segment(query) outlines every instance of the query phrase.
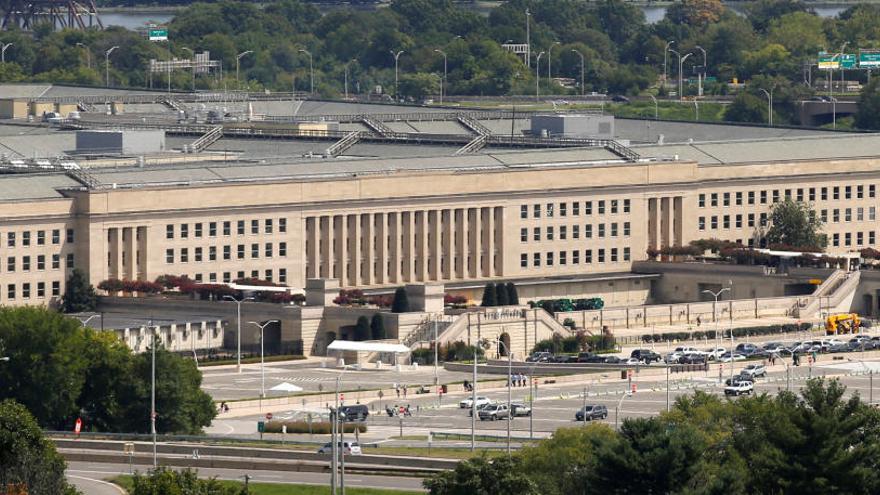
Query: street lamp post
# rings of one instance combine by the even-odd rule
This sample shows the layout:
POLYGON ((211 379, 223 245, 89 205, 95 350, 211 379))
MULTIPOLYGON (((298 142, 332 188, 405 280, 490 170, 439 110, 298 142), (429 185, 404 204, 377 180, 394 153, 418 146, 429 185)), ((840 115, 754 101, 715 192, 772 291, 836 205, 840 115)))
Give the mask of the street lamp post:
POLYGON ((434 52, 441 54, 443 56, 444 64, 444 68, 443 79, 441 80, 440 91, 440 104, 443 105, 444 93, 447 77, 447 55, 445 51, 439 49, 435 49, 434 52))
POLYGON ((91 56, 90 51, 88 46, 83 43, 77 41, 76 46, 83 48, 86 54, 87 58, 87 68, 91 69, 91 56))
POLYGON ((649 94, 649 96, 652 100, 654 104, 655 110, 655 120, 658 120, 658 102, 656 98, 653 94, 649 94))
POLYGON ((97 317, 102 317, 102 315, 100 314, 94 314, 84 318, 79 316, 75 317, 80 321, 81 325, 85 327, 88 323, 88 322, 97 317))
MULTIPOLYGON (((507 452, 508 458, 511 454, 511 427, 512 413, 511 409, 512 401, 512 352, 509 346, 499 339, 498 341, 498 345, 504 348, 508 358, 508 377, 507 390, 508 394, 507 403, 507 452)), ((476 416, 476 409, 474 409, 474 413, 476 416)))
POLYGON ((679 55, 679 69, 678 73, 679 85, 679 100, 683 100, 683 63, 688 57, 692 55, 692 53, 689 53, 683 56, 679 55))
POLYGON ((707 72, 707 53, 705 49, 699 45, 695 47, 702 52, 703 56, 703 64, 702 71, 698 72, 698 96, 703 96, 703 77, 707 72))
POLYGON ((241 373, 241 303, 247 300, 254 300, 253 297, 246 297, 241 299, 237 299, 233 296, 229 295, 225 295, 224 299, 230 300, 236 303, 237 309, 237 373, 241 373))
POLYGON ((310 51, 303 49, 299 49, 298 51, 307 55, 309 59, 310 81, 310 94, 313 95, 314 93, 314 80, 313 61, 313 57, 310 51))
POLYGON ((151 345, 151 352, 152 356, 151 361, 151 413, 150 417, 151 423, 151 429, 153 448, 153 465, 154 469, 158 467, 157 452, 157 436, 156 419, 157 419, 156 406, 156 332, 152 325, 152 321, 150 321, 151 345))
POLYGON ((541 57, 546 53, 542 51, 538 55, 536 59, 536 100, 540 99, 539 98, 540 92, 540 61, 541 57))
POLYGON ((344 65, 344 89, 345 99, 348 99, 349 95, 348 88, 348 81, 349 65, 351 62, 355 62, 358 60, 356 59, 352 59, 344 65))
POLYGON ((196 65, 195 56, 194 50, 187 47, 181 47, 182 50, 189 51, 192 57, 191 61, 192 69, 192 91, 195 92, 196 69, 196 65))
POLYGON ((5 53, 8 48, 14 45, 13 41, 8 43, 4 44, 3 43, 1 48, 0 46, 0 58, 3 64, 5 64, 5 53))
POLYGON ((585 59, 583 54, 579 51, 575 49, 570 50, 577 54, 580 58, 581 63, 580 66, 580 70, 581 96, 584 96, 585 92, 584 80, 585 70, 585 59))
POLYGON ((249 54, 250 54, 254 53, 252 52, 254 51, 248 50, 237 54, 236 59, 236 82, 240 90, 240 79, 239 75, 240 69, 240 62, 241 58, 249 54))
MULTIPOLYGON (((626 391, 618 402, 615 408, 615 430, 619 430, 619 413, 622 403, 627 396, 631 395, 631 391, 626 391)), ((586 415, 586 410, 585 413, 586 415)))
POLYGON ((390 50, 390 53, 393 55, 395 64, 395 99, 399 99, 399 59, 400 55, 404 53, 404 49, 396 52, 394 50, 390 50))
POLYGON ((670 50, 670 46, 676 42, 673 40, 671 40, 666 43, 664 51, 664 57, 663 80, 663 85, 665 86, 667 79, 667 70, 668 62, 667 57, 670 50))
POLYGON ((527 8, 525 12, 526 18, 526 62, 527 68, 530 68, 530 20, 531 14, 529 9, 527 8))
POLYGON ((557 41, 552 43, 549 47, 547 52, 548 58, 548 86, 552 86, 552 61, 551 56, 553 47, 562 44, 557 41))
POLYGON ((106 86, 108 87, 110 86, 109 75, 109 57, 112 52, 119 48, 119 46, 113 46, 105 51, 105 78, 106 86))
POLYGON ((261 360, 260 364, 261 380, 261 398, 265 398, 265 384, 264 361, 264 331, 266 327, 270 324, 275 323, 280 323, 280 321, 276 319, 272 319, 274 320, 269 320, 262 324, 254 321, 248 322, 260 328, 260 340, 261 360))
POLYGON ((768 123, 771 128, 773 125, 773 87, 769 92, 761 87, 760 91, 767 97, 768 101, 768 123))

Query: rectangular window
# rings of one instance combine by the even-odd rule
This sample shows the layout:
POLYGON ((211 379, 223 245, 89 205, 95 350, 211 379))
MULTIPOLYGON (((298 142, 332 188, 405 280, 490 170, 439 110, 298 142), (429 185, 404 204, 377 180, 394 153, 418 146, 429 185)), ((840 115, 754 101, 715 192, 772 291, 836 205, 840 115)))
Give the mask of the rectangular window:
POLYGON ((859 206, 856 210, 856 220, 859 221, 863 221, 864 219, 864 208, 859 206))
POLYGON ((30 283, 23 283, 22 286, 22 297, 25 299, 29 299, 31 295, 31 287, 30 283))
POLYGON ((839 186, 835 186, 832 190, 833 192, 832 196, 833 200, 839 200, 840 198, 840 190, 839 186))
POLYGON ((832 221, 836 223, 840 221, 840 210, 838 209, 834 209, 832 213, 833 213, 832 217, 832 221))
POLYGON ((203 259, 203 248, 201 247, 195 247, 194 250, 194 261, 197 262, 201 262, 203 259))
POLYGON ((706 217, 702 216, 698 218, 698 230, 702 231, 706 229, 706 217))
POLYGON ((259 234, 259 221, 255 219, 251 221, 251 234, 259 234))
POLYGON ((723 218, 723 228, 725 229, 729 229, 730 227, 730 215, 724 215, 723 218))
POLYGON ((592 213, 592 201, 586 201, 585 204, 585 215, 591 215, 592 213))
POLYGON ((554 264, 554 253, 552 252, 547 252, 546 255, 546 266, 553 266, 554 264))
POLYGON ((217 277, 216 272, 213 272, 209 273, 209 282, 212 283, 216 283, 217 279, 217 277))
POLYGON ((743 194, 740 190, 735 193, 735 205, 738 206, 742 206, 743 202, 743 194))
POLYGON ((281 257, 286 257, 287 255, 287 243, 285 242, 280 242, 279 245, 278 251, 278 255, 281 257))
POLYGON ((15 272, 16 268, 16 259, 14 256, 10 256, 8 257, 7 258, 7 272, 15 272))
POLYGON ((711 193, 710 199, 710 206, 715 207, 719 206, 718 205, 718 193, 711 193))
POLYGON ((209 246, 209 261, 216 261, 217 259, 217 247, 215 246, 209 246))
POLYGON ((15 284, 8 284, 7 287, 7 298, 13 301, 16 297, 16 288, 15 284))
POLYGON ((855 243, 860 246, 864 244, 864 237, 863 232, 859 231, 856 236, 857 242, 855 243))
POLYGON ((539 227, 534 227, 533 230, 533 240, 536 241, 540 241, 541 239, 541 228, 539 227))
POLYGON ((224 245, 223 248, 223 260, 231 260, 231 246, 229 245, 224 245))
POLYGON ((738 228, 742 228, 742 221, 743 217, 742 214, 737 214, 735 217, 735 227, 738 228))
POLYGON ((631 232, 631 223, 629 222, 624 222, 623 225, 623 235, 625 236, 629 236, 631 232))
POLYGON ((618 200, 610 200, 610 213, 613 214, 617 214, 618 212, 618 200))
POLYGON ((603 200, 599 200, 601 201, 598 201, 597 213, 601 215, 606 213, 605 212, 605 201, 603 200))
POLYGON ((174 249, 172 248, 168 248, 170 249, 166 249, 166 264, 170 264, 174 263, 174 249))
POLYGON ((58 254, 54 254, 52 255, 51 268, 54 269, 60 269, 60 255, 58 254))
POLYGON ((822 187, 820 191, 821 193, 821 200, 824 201, 828 200, 828 188, 826 187, 822 187))
POLYGON ((273 245, 270 241, 269 243, 265 243, 264 248, 264 256, 267 258, 272 258, 273 256, 273 245))
POLYGON ((528 229, 526 228, 521 228, 520 231, 520 236, 521 242, 527 242, 528 240, 528 229))
POLYGON ((201 273, 197 273, 194 278, 197 283, 202 283, 203 281, 203 276, 201 273))
POLYGON ((273 220, 271 219, 265 219, 264 224, 264 230, 266 234, 272 234, 274 230, 273 220))
POLYGON ((38 255, 37 258, 37 270, 45 270, 45 255, 38 255))
POLYGON ((631 209, 631 200, 629 199, 624 199, 623 202, 623 213, 630 213, 631 209))
POLYGON ((618 248, 611 248, 610 251, 610 262, 618 262, 618 248))
POLYGON ((559 239, 562 240, 566 240, 567 238, 567 226, 560 226, 559 229, 559 239))
POLYGON ((712 215, 711 220, 710 228, 714 230, 714 229, 718 229, 718 218, 717 216, 713 216, 712 215))
POLYGON ((231 234, 231 222, 229 221, 224 221, 223 224, 223 235, 226 236, 230 236, 231 234))
POLYGON ((598 223, 598 237, 600 238, 604 238, 605 236, 605 225, 604 223, 600 223, 599 225, 598 223))
POLYGON ((730 194, 729 192, 725 192, 724 194, 723 192, 723 197, 722 202, 723 200, 723 206, 728 207, 730 206, 730 194))
POLYGON ((60 230, 58 229, 53 229, 52 232, 52 245, 56 245, 60 244, 60 230))
POLYGON ((534 204, 533 207, 533 218, 540 218, 541 216, 541 206, 538 204, 534 204))
POLYGON ((604 263, 605 261, 605 250, 604 248, 600 248, 599 250, 598 248, 597 261, 599 263, 604 263))
POLYGON ((823 224, 828 222, 828 210, 826 209, 822 209, 820 213, 820 218, 823 224))
POLYGON ((209 225, 209 236, 212 237, 216 237, 217 233, 217 222, 210 222, 209 225))
POLYGON ((796 192, 796 200, 800 202, 803 202, 804 200, 804 189, 802 188, 798 188, 796 192))
POLYGON ((37 245, 41 245, 39 246, 45 245, 46 240, 45 231, 41 230, 37 232, 37 245))
POLYGON ((868 208, 868 220, 872 221, 876 220, 876 207, 872 206, 868 208))
POLYGON ((614 222, 610 224, 610 236, 613 237, 617 237, 618 233, 618 222, 614 222))
POLYGON ((852 209, 850 208, 846 208, 845 211, 845 221, 847 222, 851 222, 852 220, 852 209))
POLYGON ((264 279, 271 282, 273 277, 273 271, 270 269, 266 269, 264 273, 264 279))
POLYGON ((260 252, 259 248, 259 244, 255 243, 251 243, 251 258, 255 259, 260 257, 259 256, 260 252))
POLYGON ((629 247, 624 247, 623 250, 623 261, 631 261, 631 251, 629 247))
POLYGON ((241 220, 237 221, 237 234, 240 235, 244 235, 245 233, 245 222, 244 220, 241 220))
POLYGON ((31 257, 29 256, 23 256, 22 259, 22 270, 25 271, 30 271, 31 265, 31 257))
POLYGON ((773 190, 772 193, 772 202, 774 203, 778 203, 780 200, 780 191, 778 190, 773 190))
POLYGON ((44 298, 45 296, 45 283, 43 282, 38 282, 37 285, 37 297, 40 298, 44 298))
POLYGON ((180 237, 183 238, 188 238, 189 230, 189 225, 185 223, 180 225, 180 237))
POLYGON ((846 232, 845 235, 845 246, 851 246, 851 244, 852 236, 850 232, 846 232))
POLYGON ((573 250, 571 254, 572 254, 572 264, 576 265, 580 263, 580 251, 578 250, 573 250))
POLYGON ((279 268, 279 272, 278 281, 280 283, 286 283, 287 281, 287 269, 285 268, 279 268))
POLYGON ((528 255, 525 253, 521 253, 520 260, 520 264, 521 268, 527 268, 528 266, 528 255))
POLYGON ((237 258, 240 259, 244 259, 245 257, 245 251, 246 247, 244 244, 240 244, 238 245, 237 246, 237 258))
POLYGON ((167 224, 166 227, 166 239, 173 239, 174 237, 174 225, 172 224, 167 224))
POLYGON ((554 215, 554 204, 552 203, 547 203, 546 206, 546 214, 548 218, 553 217, 554 215))
POLYGON ((809 196, 808 197, 810 202, 815 202, 816 200, 816 189, 815 187, 811 187, 808 191, 809 196))
POLYGON ((863 199, 864 197, 864 186, 862 185, 857 185, 856 188, 856 198, 859 199, 863 199))
POLYGON ((768 200, 767 195, 767 191, 765 190, 761 190, 760 193, 760 204, 767 204, 768 200))
POLYGON ((70 253, 66 255, 66 268, 70 270, 75 268, 75 258, 73 253, 70 253))
POLYGON ((528 217, 528 206, 526 205, 521 205, 520 218, 523 219, 527 219, 528 217))
POLYGON ((559 254, 559 264, 562 265, 567 265, 567 251, 560 251, 559 254))
POLYGON ((592 224, 586 224, 585 227, 584 234, 584 238, 587 239, 591 239, 593 231, 592 230, 592 224))
POLYGON ((747 219, 747 226, 751 228, 755 227, 755 214, 753 213, 749 213, 747 219))
POLYGON ((562 217, 566 217, 567 215, 567 203, 564 202, 559 204, 559 216, 562 217))
POLYGON ((748 191, 747 196, 747 204, 750 205, 754 205, 755 203, 755 192, 753 191, 748 191))
POLYGON ((766 213, 761 213, 759 219, 760 225, 761 227, 765 227, 768 223, 768 214, 766 213))
POLYGON ((586 249, 584 253, 584 260, 585 264, 590 264, 593 262, 592 257, 592 249, 586 249))
POLYGON ((22 246, 29 247, 31 238, 30 231, 26 231, 22 232, 22 246))
POLYGON ((868 234, 868 242, 870 245, 874 245, 876 240, 876 236, 875 231, 869 231, 868 234))
POLYGON ((580 235, 580 225, 573 225, 572 228, 572 238, 575 239, 579 239, 580 235))
POLYGON ((577 217, 580 213, 580 202, 576 201, 572 203, 572 215, 577 217))
POLYGON ((540 253, 535 252, 537 253, 533 253, 533 266, 538 268, 541 264, 541 257, 540 253))
POLYGON ((181 263, 188 263, 188 248, 182 248, 180 251, 180 259, 181 263))
POLYGON ((278 232, 281 233, 286 233, 287 231, 287 223, 286 218, 279 218, 278 221, 278 232))
POLYGON ((7 235, 7 246, 10 247, 15 247, 16 243, 16 236, 15 232, 8 232, 7 235))
POLYGON ((875 198, 876 196, 876 187, 873 183, 868 186, 868 197, 871 198, 875 198))
POLYGON ((61 295, 60 294, 60 282, 58 281, 53 281, 52 284, 52 296, 56 297, 61 295))
POLYGON ((201 238, 203 235, 203 224, 201 223, 195 223, 194 226, 194 236, 197 238, 201 238))
POLYGON ((786 199, 791 199, 792 197, 792 190, 790 189, 785 189, 784 193, 786 199))
POLYGON ((839 247, 840 243, 840 237, 839 233, 834 233, 832 239, 832 245, 835 247, 839 247))
POLYGON ((844 198, 848 200, 852 198, 852 190, 851 186, 845 186, 844 191, 844 198))
POLYGON ((546 230, 546 239, 551 241, 554 240, 554 227, 552 226, 548 226, 546 230))

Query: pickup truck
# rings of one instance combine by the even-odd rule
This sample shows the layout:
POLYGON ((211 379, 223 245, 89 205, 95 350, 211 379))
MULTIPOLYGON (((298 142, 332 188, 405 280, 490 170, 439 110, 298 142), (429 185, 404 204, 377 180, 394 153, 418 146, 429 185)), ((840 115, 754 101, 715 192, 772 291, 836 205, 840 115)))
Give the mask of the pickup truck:
POLYGON ((751 394, 754 390, 754 386, 753 382, 747 381, 737 381, 725 387, 724 391, 725 395, 729 395, 738 396, 744 394, 751 394))

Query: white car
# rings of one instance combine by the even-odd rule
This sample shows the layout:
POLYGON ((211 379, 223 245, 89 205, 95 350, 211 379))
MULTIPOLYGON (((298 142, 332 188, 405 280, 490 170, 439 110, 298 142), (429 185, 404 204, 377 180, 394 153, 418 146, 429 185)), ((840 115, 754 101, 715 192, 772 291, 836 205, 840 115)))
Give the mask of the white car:
POLYGON ((718 360, 723 363, 728 363, 732 361, 742 361, 746 359, 746 356, 738 353, 733 353, 731 357, 731 352, 725 352, 718 360))
POLYGON ((751 394, 754 390, 754 383, 747 381, 737 381, 725 387, 724 391, 726 395, 731 395, 738 396, 742 394, 751 394))
MULTIPOLYGON (((490 403, 492 401, 488 397, 478 396, 476 399, 476 404, 478 408, 482 406, 490 403)), ((459 406, 460 408, 464 409, 473 407, 473 402, 471 397, 470 397, 460 401, 459 406)))
POLYGON ((709 360, 716 360, 721 358, 727 351, 724 347, 715 347, 703 352, 709 360))
POLYGON ((636 358, 631 357, 626 359, 626 360, 621 362, 621 364, 624 364, 628 366, 634 366, 643 365, 643 362, 637 358, 636 358))
MULTIPOLYGON (((344 453, 347 455, 360 455, 362 452, 358 442, 352 442, 346 441, 343 448, 343 442, 337 442, 337 446, 340 450, 344 448, 344 453)), ((332 454, 332 444, 328 442, 319 449, 318 453, 323 454, 332 454)))
POLYGON ((740 373, 741 375, 745 375, 753 377, 762 377, 766 376, 766 369, 764 365, 760 364, 750 364, 741 370, 740 373))

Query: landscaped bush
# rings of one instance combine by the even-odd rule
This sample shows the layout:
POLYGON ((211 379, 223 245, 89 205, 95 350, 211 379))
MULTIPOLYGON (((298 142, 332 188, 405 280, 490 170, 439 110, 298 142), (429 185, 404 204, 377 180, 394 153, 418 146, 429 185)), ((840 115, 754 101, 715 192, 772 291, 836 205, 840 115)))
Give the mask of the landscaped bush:
POLYGON ((530 308, 540 307, 552 315, 558 312, 568 312, 575 311, 596 310, 604 308, 604 301, 600 298, 595 298, 571 299, 564 298, 560 299, 554 299, 531 301, 528 302, 530 308))
POLYGON ((129 280, 109 279, 99 283, 97 288, 110 292, 117 292, 121 291, 126 292, 151 293, 157 293, 162 291, 163 287, 161 284, 154 282, 135 280, 129 280))
MULTIPOLYGON (((287 425, 287 433, 292 434, 301 434, 305 433, 318 434, 327 434, 331 433, 331 422, 327 421, 313 421, 311 424, 307 421, 268 421, 265 425, 264 433, 282 433, 282 425, 287 425)), ((362 423, 344 423, 344 433, 353 433, 356 429, 361 433, 367 432, 367 425, 362 423)))
MULTIPOLYGON (((473 347, 468 345, 462 341, 456 341, 438 349, 441 361, 468 361, 473 360, 473 356, 474 352, 473 347)), ((481 358, 484 354, 484 350, 478 346, 477 349, 477 355, 481 358)))
MULTIPOLYGON (((646 343, 655 342, 682 341, 694 339, 699 340, 704 338, 711 340, 715 339, 717 334, 718 338, 729 338, 731 332, 727 329, 715 330, 688 332, 684 331, 678 332, 670 332, 659 334, 645 334, 641 336, 641 340, 646 343)), ((799 331, 807 331, 813 326, 809 323, 801 323, 800 327, 796 324, 769 325, 769 326, 733 328, 733 334, 735 338, 739 338, 749 336, 760 336, 787 333, 799 331)))

